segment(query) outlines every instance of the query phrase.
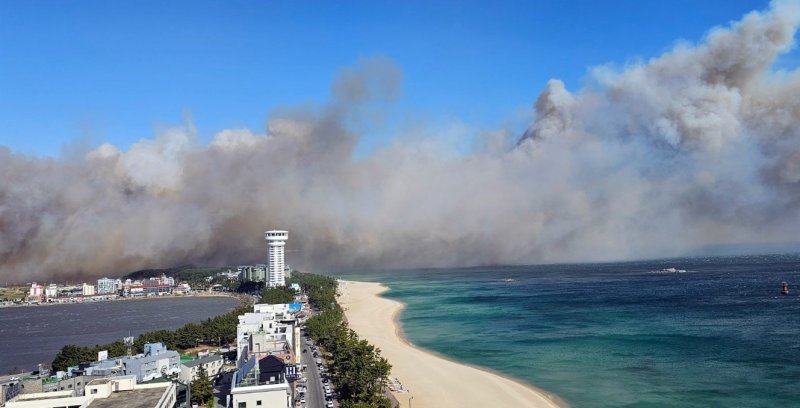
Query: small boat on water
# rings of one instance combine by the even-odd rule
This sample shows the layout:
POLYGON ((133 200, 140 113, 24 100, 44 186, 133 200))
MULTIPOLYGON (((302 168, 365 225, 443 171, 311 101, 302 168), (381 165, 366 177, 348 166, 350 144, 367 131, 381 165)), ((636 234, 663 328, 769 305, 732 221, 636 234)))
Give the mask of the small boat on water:
POLYGON ((784 295, 788 295, 789 293, 788 283, 786 282, 782 282, 782 286, 783 286, 781 293, 784 295))

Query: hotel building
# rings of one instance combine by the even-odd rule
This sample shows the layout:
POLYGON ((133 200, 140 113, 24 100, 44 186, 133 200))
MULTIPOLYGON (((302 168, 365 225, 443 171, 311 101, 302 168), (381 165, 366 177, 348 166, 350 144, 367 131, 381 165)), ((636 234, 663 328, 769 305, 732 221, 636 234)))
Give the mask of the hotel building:
POLYGON ((272 287, 277 286, 285 286, 285 261, 284 250, 288 236, 288 231, 280 230, 265 231, 265 237, 268 247, 267 284, 272 287))

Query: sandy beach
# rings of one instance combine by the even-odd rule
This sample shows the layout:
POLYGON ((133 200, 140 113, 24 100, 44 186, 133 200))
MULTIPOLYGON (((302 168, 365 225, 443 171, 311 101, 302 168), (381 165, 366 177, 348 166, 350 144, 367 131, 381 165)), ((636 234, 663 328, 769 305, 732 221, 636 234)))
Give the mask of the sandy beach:
POLYGON ((410 393, 395 394, 402 407, 408 407, 411 396, 411 406, 416 408, 477 407, 544 407, 549 408, 564 407, 556 402, 556 398, 544 392, 492 373, 448 360, 413 346, 402 337, 397 317, 404 305, 399 302, 378 296, 389 288, 377 283, 343 281, 340 285, 340 303, 344 309, 350 326, 363 338, 380 348, 383 356, 388 359, 392 367, 391 378, 397 378, 410 393))

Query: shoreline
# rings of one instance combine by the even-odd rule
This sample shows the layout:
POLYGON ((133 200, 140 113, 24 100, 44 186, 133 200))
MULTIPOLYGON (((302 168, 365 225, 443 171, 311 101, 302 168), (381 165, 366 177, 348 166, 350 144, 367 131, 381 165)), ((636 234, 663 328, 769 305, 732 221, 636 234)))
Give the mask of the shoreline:
POLYGON ((79 301, 54 302, 9 304, 0 304, 0 309, 11 308, 46 307, 53 306, 91 304, 112 302, 125 301, 150 300, 165 299, 173 299, 199 297, 227 297, 239 300, 243 306, 248 301, 237 294, 225 292, 203 292, 184 295, 145 296, 139 297, 120 297, 108 299, 103 299, 79 301))
POLYGON ((399 318, 406 305, 401 302, 380 296, 390 289, 386 285, 374 282, 341 281, 340 302, 345 309, 345 314, 350 326, 362 338, 381 349, 381 355, 392 364, 391 379, 398 378, 408 392, 392 393, 401 407, 408 407, 409 398, 413 398, 413 407, 450 407, 517 406, 544 408, 568 408, 567 404, 555 395, 531 385, 492 370, 461 362, 415 345, 406 338, 399 318), (392 332, 387 336, 386 331, 392 332))
MULTIPOLYGON (((563 399, 552 393, 504 373, 485 367, 478 366, 451 358, 438 352, 417 346, 407 339, 404 333, 402 324, 400 320, 400 316, 407 305, 403 302, 391 299, 402 306, 392 316, 396 330, 395 334, 400 340, 408 346, 433 355, 444 360, 450 361, 455 364, 466 366, 486 373, 506 379, 539 394, 554 404, 559 408, 571 408, 563 399)), ((377 295, 383 298, 382 294, 391 289, 383 283, 380 284, 384 289, 377 295)))
POLYGON ((168 296, 133 299, 130 303, 122 302, 97 302, 50 304, 43 308, 32 307, 0 308, 0 318, 4 324, 22 319, 37 323, 26 325, 18 330, 0 330, 0 356, 16 351, 14 358, 7 359, 0 357, 0 372, 5 372, 15 368, 25 371, 35 370, 36 364, 41 363, 49 365, 57 354, 65 345, 72 344, 82 347, 90 348, 94 346, 110 344, 132 333, 137 337, 142 334, 164 330, 175 331, 190 323, 200 324, 205 320, 225 315, 247 304, 247 299, 234 296, 204 295, 196 296, 168 296), (117 319, 120 314, 132 318, 136 316, 158 316, 161 312, 170 314, 169 319, 139 317, 134 321, 125 320, 125 324, 101 322, 117 319), (88 323, 88 327, 78 331, 72 328, 80 326, 80 316, 86 316, 88 311, 100 317, 88 323), (43 340, 33 343, 21 339, 44 334, 43 340), (50 315, 63 316, 55 319, 50 315), (43 324, 41 328, 34 327, 43 324))

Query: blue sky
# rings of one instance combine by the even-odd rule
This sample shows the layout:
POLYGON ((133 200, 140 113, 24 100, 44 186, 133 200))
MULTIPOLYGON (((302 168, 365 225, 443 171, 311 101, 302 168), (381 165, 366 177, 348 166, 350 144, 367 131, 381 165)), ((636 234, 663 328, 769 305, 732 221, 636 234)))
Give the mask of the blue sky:
MULTIPOLYGON (((80 142, 96 145, 107 141, 124 149, 141 138, 152 137, 155 126, 181 123, 183 111, 190 111, 202 141, 208 141, 219 129, 245 127, 262 132, 270 110, 289 105, 322 104, 328 99, 331 81, 340 71, 363 57, 386 56, 397 62, 404 71, 404 92, 395 110, 434 122, 459 121, 478 128, 498 127, 531 106, 549 78, 561 78, 572 91, 580 88, 588 67, 657 56, 680 39, 698 42, 709 28, 735 20, 748 11, 766 9, 768 1, 728 0, 552 1, 437 2, 433 1, 272 2, 262 1, 119 2, 99 1, 7 1, 0 2, 0 144, 21 153, 45 156, 59 156, 63 146, 80 142)), ((363 143, 370 148, 385 143, 391 132, 378 132, 366 135, 363 143)))

